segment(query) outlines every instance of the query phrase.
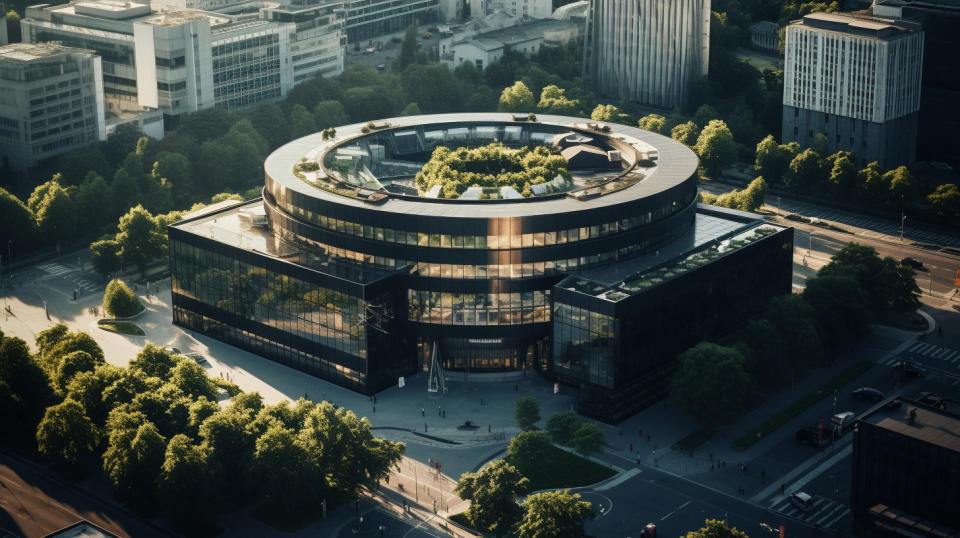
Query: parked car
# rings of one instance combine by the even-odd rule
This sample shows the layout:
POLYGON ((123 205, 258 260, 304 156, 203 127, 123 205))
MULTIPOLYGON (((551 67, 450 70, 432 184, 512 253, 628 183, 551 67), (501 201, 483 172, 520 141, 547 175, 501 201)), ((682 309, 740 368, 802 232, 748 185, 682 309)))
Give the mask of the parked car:
POLYGON ((376 67, 377 70, 381 72, 385 71, 386 67, 386 65, 384 64, 378 64, 376 67))
POLYGON ((857 399, 866 400, 873 400, 877 401, 882 400, 886 397, 884 393, 876 389, 868 387, 862 387, 852 391, 852 396, 857 399))
POLYGON ((163 349, 168 352, 174 355, 181 355, 182 353, 180 349, 176 347, 172 346, 164 346, 163 349))
POLYGON ((850 411, 845 412, 837 413, 830 420, 837 426, 842 428, 854 420, 856 415, 850 411))
MULTIPOLYGON (((800 443, 812 446, 818 446, 819 430, 817 427, 804 427, 797 431, 794 438, 800 443)), ((822 446, 825 446, 833 442, 829 431, 825 431, 822 441, 822 446)))
POLYGON ((923 377, 927 371, 924 368, 911 361, 900 360, 895 367, 898 368, 905 377, 923 377))
POLYGON ((790 494, 790 503, 803 511, 809 511, 813 506, 814 500, 812 496, 802 491, 798 491, 790 494))
POLYGON ((184 355, 191 359, 198 364, 202 366, 208 364, 207 359, 198 353, 188 353, 184 355))
POLYGON ((911 267, 915 269, 920 269, 924 267, 923 262, 915 258, 911 257, 906 257, 900 260, 900 264, 902 265, 911 267))
POLYGON ((902 401, 899 397, 891 399, 884 404, 884 408, 889 409, 896 409, 900 408, 902 404, 902 401))
POLYGON ((422 34, 422 39, 427 40, 431 39, 432 35, 431 33, 427 32, 422 34))
POLYGON ((942 409, 946 409, 946 403, 944 402, 944 398, 936 394, 928 392, 921 392, 916 400, 920 403, 932 407, 942 409))

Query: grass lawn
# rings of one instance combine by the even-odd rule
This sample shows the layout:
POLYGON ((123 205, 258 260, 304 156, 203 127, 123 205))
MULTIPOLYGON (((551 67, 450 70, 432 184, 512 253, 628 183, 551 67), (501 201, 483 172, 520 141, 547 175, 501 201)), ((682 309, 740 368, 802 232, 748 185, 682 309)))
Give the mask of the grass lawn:
POLYGON ((874 363, 863 361, 855 364, 825 382, 819 387, 807 393, 786 407, 777 412, 761 424, 759 428, 748 431, 734 441, 733 448, 740 451, 745 450, 764 437, 768 435, 784 424, 820 401, 835 391, 863 374, 871 368, 874 363))
POLYGON ((99 322, 98 324, 99 328, 112 332, 120 334, 141 336, 145 335, 144 331, 137 325, 133 323, 124 321, 116 321, 112 322, 99 322))
POLYGON ((586 459, 576 454, 551 446, 548 456, 543 459, 540 466, 526 475, 530 482, 530 490, 535 491, 547 489, 580 487, 590 485, 612 477, 615 473, 612 469, 586 459))

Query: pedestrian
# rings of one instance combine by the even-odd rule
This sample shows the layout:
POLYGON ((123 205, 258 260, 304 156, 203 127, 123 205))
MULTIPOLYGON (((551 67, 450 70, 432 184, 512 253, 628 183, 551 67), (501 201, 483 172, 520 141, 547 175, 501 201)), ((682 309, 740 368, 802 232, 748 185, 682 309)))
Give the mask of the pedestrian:
POLYGON ((446 413, 444 408, 443 412, 442 416, 444 417, 442 418, 446 418, 446 413))
POLYGON ((637 454, 636 458, 637 462, 637 465, 640 465, 641 463, 641 458, 640 454, 637 454))
POLYGON ((423 408, 421 408, 421 415, 424 416, 425 416, 425 409, 423 408))
POLYGON ((442 415, 441 414, 441 408, 442 407, 438 406, 438 416, 442 415))
POLYGON ((646 440, 649 443, 651 439, 650 440, 650 436, 648 433, 646 440))
POLYGON ((432 466, 432 458, 429 458, 428 456, 428 466, 432 466))

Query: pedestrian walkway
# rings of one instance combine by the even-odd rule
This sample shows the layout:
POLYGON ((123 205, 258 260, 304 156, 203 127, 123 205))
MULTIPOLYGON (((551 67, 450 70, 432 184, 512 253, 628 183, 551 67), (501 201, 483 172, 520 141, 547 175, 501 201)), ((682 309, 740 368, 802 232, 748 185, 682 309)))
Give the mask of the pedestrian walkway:
POLYGON ((829 529, 851 512, 850 508, 843 504, 818 496, 814 495, 808 508, 800 508, 788 495, 770 506, 771 511, 799 520, 822 530, 829 529))
POLYGON ((37 268, 52 276, 60 276, 66 274, 71 273, 75 271, 75 269, 66 267, 66 266, 56 263, 51 263, 37 266, 37 268))

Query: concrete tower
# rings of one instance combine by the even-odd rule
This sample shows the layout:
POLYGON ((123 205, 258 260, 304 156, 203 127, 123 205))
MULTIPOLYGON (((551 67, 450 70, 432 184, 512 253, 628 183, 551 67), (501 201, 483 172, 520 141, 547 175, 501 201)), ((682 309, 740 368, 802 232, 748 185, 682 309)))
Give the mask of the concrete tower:
POLYGON ((706 76, 708 71, 709 49, 710 0, 590 0, 587 22, 584 63, 585 75, 600 94, 608 97, 633 100, 645 104, 669 108, 683 106, 692 83, 706 76))

